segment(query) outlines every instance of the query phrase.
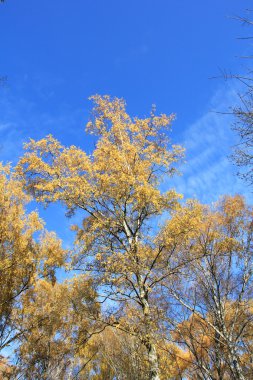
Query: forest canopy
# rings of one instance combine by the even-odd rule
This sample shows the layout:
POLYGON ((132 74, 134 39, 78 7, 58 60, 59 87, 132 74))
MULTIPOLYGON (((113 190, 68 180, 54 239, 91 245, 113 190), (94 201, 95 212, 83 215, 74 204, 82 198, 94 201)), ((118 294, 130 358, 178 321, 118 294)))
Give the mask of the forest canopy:
POLYGON ((2 356, 0 369, 3 377, 17 379, 153 379, 250 379, 253 374, 251 357, 253 353, 252 334, 253 301, 252 296, 252 209, 240 195, 223 197, 214 204, 205 205, 195 199, 182 200, 182 195, 170 186, 170 178, 177 174, 185 152, 181 146, 172 144, 169 137, 173 115, 156 115, 154 108, 147 118, 132 117, 127 113, 124 99, 96 95, 91 98, 94 103, 91 120, 87 123, 87 132, 97 136, 96 145, 91 155, 76 146, 65 147, 51 135, 37 141, 31 139, 25 146, 26 151, 15 168, 1 166, 1 290, 0 326, 1 330, 1 350, 15 342, 14 349, 15 361, 8 362, 2 356), (74 248, 64 250, 59 239, 54 234, 44 231, 43 223, 35 212, 27 213, 25 204, 32 199, 49 207, 51 203, 61 202, 69 218, 79 212, 81 222, 71 226, 76 235, 74 248), (69 277, 61 281, 55 272, 57 268, 67 272, 69 277), (166 191, 161 190, 162 180, 166 185, 166 191))

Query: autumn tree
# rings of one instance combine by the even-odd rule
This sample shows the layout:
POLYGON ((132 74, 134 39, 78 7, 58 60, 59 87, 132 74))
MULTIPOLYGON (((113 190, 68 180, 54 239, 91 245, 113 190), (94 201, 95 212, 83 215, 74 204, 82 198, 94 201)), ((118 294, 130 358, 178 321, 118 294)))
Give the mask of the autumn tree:
POLYGON ((175 274, 184 264, 185 257, 175 257, 171 246, 157 238, 159 230, 156 223, 164 212, 169 212, 177 206, 180 196, 172 189, 162 193, 160 186, 162 178, 166 174, 167 182, 176 170, 176 163, 182 158, 183 150, 180 146, 170 145, 167 135, 162 132, 169 129, 174 116, 156 115, 152 112, 148 118, 131 118, 126 112, 125 103, 122 99, 94 96, 93 119, 87 124, 87 131, 98 136, 96 147, 90 156, 76 146, 66 148, 51 136, 38 141, 31 140, 26 146, 27 152, 20 162, 17 169, 24 181, 26 188, 38 201, 48 204, 52 202, 61 201, 67 208, 69 216, 79 209, 83 212, 83 224, 73 227, 76 231, 76 251, 73 257, 73 268, 90 272, 100 285, 100 296, 104 301, 109 300, 106 323, 113 325, 140 339, 147 352, 149 367, 149 379, 159 379, 159 364, 156 348, 156 332, 158 331, 159 309, 157 302, 159 295, 158 289, 163 279, 175 274), (125 307, 132 308, 134 312, 133 324, 120 325, 119 320, 125 307))
MULTIPOLYGON (((90 343, 93 347, 93 351, 97 352, 83 372, 84 378, 87 372, 87 378, 94 380, 101 380, 106 379, 111 380, 115 379, 122 380, 148 380, 148 361, 147 354, 145 347, 137 337, 132 336, 125 332, 113 327, 109 327, 99 334, 93 335, 90 343)), ((185 369, 189 364, 189 355, 177 345, 172 343, 168 343, 164 340, 162 341, 157 341, 157 353, 159 358, 160 376, 162 380, 175 379, 180 379, 185 371, 185 369)))
MULTIPOLYGON (((182 237, 182 243, 178 247, 181 251, 185 250, 199 257, 193 264, 189 263, 188 269, 183 280, 170 285, 169 291, 178 303, 178 308, 186 312, 185 319, 175 326, 173 336, 176 341, 189 352, 192 363, 188 368, 189 379, 238 379, 242 380, 251 378, 253 369, 251 361, 252 351, 252 324, 253 320, 252 297, 252 263, 253 216, 252 208, 248 207, 241 196, 223 198, 214 208, 201 205, 197 203, 191 203, 176 214, 180 225, 185 217, 191 216, 192 223, 197 223, 195 229, 190 231, 186 229, 184 233, 190 237, 182 237)), ((183 314, 181 310, 179 321, 183 314)))
POLYGON ((37 281, 34 287, 24 294, 22 298, 22 304, 23 308, 19 322, 24 332, 19 341, 19 345, 16 350, 16 354, 19 364, 16 370, 18 377, 24 379, 42 379, 46 380, 79 378, 79 373, 82 377, 84 369, 96 352, 95 348, 89 342, 90 338, 103 330, 103 326, 99 326, 95 321, 100 311, 99 305, 96 302, 96 292, 90 279, 81 275, 71 280, 66 280, 60 283, 53 284, 49 281, 44 279, 37 281))
POLYGON ((18 327, 15 322, 17 313, 19 312, 21 296, 32 287, 39 277, 44 277, 54 281, 54 270, 63 264, 65 253, 61 246, 60 240, 53 234, 46 232, 44 229, 43 223, 36 212, 26 213, 26 206, 30 197, 23 192, 21 183, 10 171, 10 167, 0 164, 0 286, 1 290, 0 295, 0 350, 7 346, 16 339, 23 333, 18 327), (34 235, 40 233, 40 237, 35 238, 34 235))
POLYGON ((145 347, 141 344, 140 340, 120 330, 113 327, 108 327, 101 333, 93 336, 90 343, 96 353, 85 370, 85 373, 90 374, 90 378, 93 380, 101 380, 106 379, 111 380, 115 379, 126 380, 124 379, 133 380, 147 380, 148 361, 144 359, 146 356, 145 347))

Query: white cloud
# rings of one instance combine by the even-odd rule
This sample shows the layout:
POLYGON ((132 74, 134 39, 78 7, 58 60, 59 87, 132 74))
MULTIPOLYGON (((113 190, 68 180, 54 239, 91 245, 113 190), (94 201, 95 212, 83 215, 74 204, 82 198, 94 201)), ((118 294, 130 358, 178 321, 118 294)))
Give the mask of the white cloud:
POLYGON ((238 193, 243 195, 250 201, 252 201, 251 189, 241 180, 236 175, 237 169, 228 157, 232 154, 232 149, 236 142, 237 137, 231 128, 232 122, 232 116, 224 113, 229 111, 229 107, 238 103, 238 97, 235 89, 224 87, 217 92, 210 102, 205 113, 184 131, 182 139, 182 144, 186 149, 186 163, 182 169, 182 176, 172 180, 173 184, 179 192, 183 193, 186 198, 193 197, 197 198, 203 202, 208 203, 215 201, 223 194, 233 194, 238 193))

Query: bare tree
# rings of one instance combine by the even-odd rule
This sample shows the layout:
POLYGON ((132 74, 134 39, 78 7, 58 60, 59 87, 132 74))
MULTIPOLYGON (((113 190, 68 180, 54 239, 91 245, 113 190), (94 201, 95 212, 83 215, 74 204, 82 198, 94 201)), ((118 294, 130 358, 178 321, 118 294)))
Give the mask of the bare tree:
MULTIPOLYGON (((248 61, 247 68, 244 74, 225 74, 225 79, 232 79, 238 81, 242 87, 242 90, 239 94, 240 102, 238 106, 231 106, 231 112, 234 117, 233 130, 239 135, 239 143, 234 148, 234 152, 231 157, 234 162, 240 169, 238 175, 251 185, 253 184, 253 70, 251 62, 252 62, 253 54, 248 54, 241 57, 243 59, 248 61)), ((248 17, 238 17, 234 18, 246 26, 252 27, 253 21, 248 17)), ((253 37, 249 35, 249 36, 240 38, 240 39, 249 40, 253 39, 253 37)))

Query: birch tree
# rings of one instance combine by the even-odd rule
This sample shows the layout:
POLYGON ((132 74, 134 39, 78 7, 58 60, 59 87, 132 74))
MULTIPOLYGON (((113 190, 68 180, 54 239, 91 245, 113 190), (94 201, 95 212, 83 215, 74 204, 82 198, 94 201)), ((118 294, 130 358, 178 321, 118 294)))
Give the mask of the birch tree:
MULTIPOLYGON (((238 379, 242 380, 251 378, 253 368, 251 363, 253 318, 252 299, 252 269, 253 260, 252 256, 253 220, 252 208, 248 207, 241 196, 234 197, 226 197, 218 203, 214 209, 196 204, 193 208, 198 208, 198 228, 192 234, 188 243, 180 248, 195 251, 200 257, 188 266, 188 270, 185 274, 183 288, 176 284, 170 284, 170 293, 182 308, 189 313, 187 318, 176 326, 173 336, 189 352, 193 362, 189 367, 189 378, 195 379, 196 372, 199 379, 238 379)), ((189 209, 185 209, 182 214, 189 213, 189 209)))
POLYGON ((107 311, 107 323, 122 329, 140 339, 147 352, 149 365, 149 379, 159 380, 159 363, 156 347, 156 334, 158 330, 159 308, 157 304, 157 290, 162 280, 176 272, 181 264, 173 254, 173 252, 157 239, 159 229, 157 225, 160 216, 165 212, 169 213, 177 206, 180 196, 173 190, 169 188, 164 193, 159 188, 164 175, 169 179, 176 171, 176 163, 182 159, 183 149, 179 146, 171 145, 166 134, 174 117, 164 115, 156 116, 153 111, 149 117, 142 119, 137 117, 132 118, 126 113, 125 102, 121 99, 96 96, 92 98, 95 103, 92 120, 87 124, 87 131, 98 136, 96 147, 91 155, 86 154, 83 150, 75 146, 65 148, 52 135, 38 141, 31 140, 26 146, 27 152, 20 162, 17 169, 24 181, 26 188, 37 200, 46 204, 60 200, 67 208, 69 216, 81 209, 83 217, 82 224, 74 227, 76 234, 76 252, 73 258, 73 268, 90 272, 100 285, 100 296, 103 302, 110 301, 107 311), (125 307, 135 310, 131 324, 120 325, 119 319, 125 307))

